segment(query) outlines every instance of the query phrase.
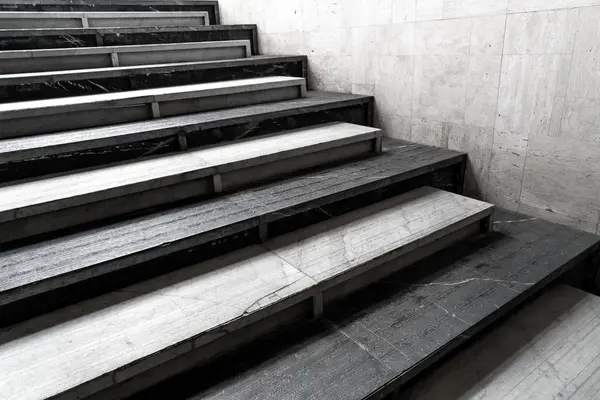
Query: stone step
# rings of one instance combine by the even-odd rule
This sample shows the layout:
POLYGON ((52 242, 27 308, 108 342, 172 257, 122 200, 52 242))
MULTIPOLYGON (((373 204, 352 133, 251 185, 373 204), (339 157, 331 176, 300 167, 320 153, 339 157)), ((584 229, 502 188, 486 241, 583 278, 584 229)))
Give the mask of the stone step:
MULTIPOLYGON (((382 189, 387 197, 403 193, 414 187, 414 179, 426 183, 436 181, 432 176, 448 169, 461 170, 465 158, 464 154, 416 144, 408 144, 386 151, 379 156, 311 173, 221 196, 217 198, 108 225, 6 251, 0 254, 0 307, 12 303, 12 313, 5 306, 0 312, 4 317, 0 324, 10 324, 40 313, 40 304, 44 305, 43 309, 61 308, 65 299, 77 298, 72 289, 59 296, 51 292, 86 280, 85 288, 81 292, 90 295, 114 291, 113 281, 124 281, 120 273, 119 279, 107 278, 109 285, 102 285, 96 277, 125 270, 136 270, 128 274, 138 280, 149 277, 149 262, 155 260, 171 272, 180 263, 178 255, 185 254, 185 261, 188 265, 205 256, 205 247, 216 247, 211 244, 231 242, 235 237, 249 237, 249 243, 256 244, 281 234, 284 226, 284 233, 330 216, 336 216, 382 199, 382 189), (25 298, 32 298, 33 303, 22 303, 25 298), (192 258, 192 254, 201 254, 200 258, 192 258), (48 293, 41 301, 40 294, 48 293)), ((451 181, 455 186, 460 187, 462 183, 451 181)))
POLYGON ((304 78, 282 77, 277 76, 180 86, 65 98, 0 104, 0 139, 98 126, 160 118, 191 113, 294 99, 306 96, 306 84, 304 78))
POLYGON ((75 48, 40 50, 20 50, 0 52, 0 74, 20 74, 34 72, 40 72, 47 75, 50 71, 86 70, 96 68, 119 67, 188 62, 222 60, 244 58, 251 56, 250 41, 217 41, 215 42, 194 42, 170 44, 137 45, 129 46, 112 46, 81 48, 75 48))
POLYGON ((128 164, 121 164, 0 187, 0 241, 4 242, 136 211, 189 198, 228 191, 258 182, 279 177, 303 170, 371 154, 381 150, 381 133, 378 129, 344 123, 332 123, 308 128, 304 128, 247 140, 187 152, 176 155, 149 159, 128 164))
POLYGON ((73 28, 67 29, 63 28, 55 29, 0 29, 0 51, 17 50, 107 46, 132 45, 190 42, 228 40, 250 40, 252 44, 252 51, 255 56, 259 54, 256 25, 219 25, 217 26, 176 27, 145 27, 123 28, 73 28))
POLYGON ((0 11, 0 28, 5 29, 40 29, 63 28, 100 28, 123 27, 160 27, 187 26, 192 27, 200 25, 202 26, 210 24, 207 12, 176 12, 172 11, 164 12, 47 12, 30 11, 26 12, 0 11))
POLYGON ((321 92, 309 92, 306 98, 213 111, 125 124, 0 140, 0 182, 6 182, 103 165, 111 163, 176 152, 186 148, 194 148, 246 138, 263 136, 274 132, 336 121, 367 125, 371 124, 366 115, 372 101, 371 97, 321 92))
POLYGON ((253 57, 212 61, 189 62, 119 67, 9 74, 0 75, 0 103, 25 101, 122 91, 222 81, 237 79, 246 79, 264 76, 289 76, 306 78, 307 56, 251 56, 253 57))
MULTIPOLYGON (((548 351, 556 350, 547 342, 533 349, 523 343, 519 348, 503 345, 474 352, 472 357, 443 370, 438 379, 420 380, 421 375, 447 358, 448 354, 482 333, 489 338, 491 325, 548 286, 566 271, 589 262, 592 256, 598 256, 600 237, 519 214, 495 211, 494 234, 479 237, 449 248, 360 292, 326 312, 321 322, 294 328, 277 336, 266 336, 227 357, 154 386, 132 397, 126 397, 142 388, 146 379, 158 380, 175 372, 182 361, 177 359, 130 381, 96 399, 127 398, 134 400, 168 397, 173 400, 251 400, 308 398, 336 400, 393 399, 414 399, 403 391, 412 381, 425 390, 435 388, 440 381, 469 390, 464 392, 448 390, 428 391, 420 399, 498 399, 511 397, 495 391, 500 385, 510 391, 524 376, 512 376, 512 382, 506 380, 479 392, 474 391, 476 381, 509 371, 507 360, 494 365, 494 352, 513 360, 525 352, 534 352, 541 362, 546 362, 548 351)), ((593 304, 574 310, 572 302, 564 297, 554 298, 543 295, 546 310, 553 303, 570 315, 579 311, 587 312, 588 329, 597 326, 593 304)), ((519 342, 528 327, 520 323, 501 331, 509 343, 519 342)), ((563 325, 568 329, 580 329, 581 325, 569 326, 568 319, 554 312, 544 327, 563 325)), ((563 374, 557 375, 553 367, 552 372, 531 375, 540 388, 540 380, 562 377, 561 385, 566 385, 563 374)), ((537 324, 540 315, 532 313, 526 324, 537 324)), ((541 391, 533 390, 519 398, 530 398, 541 391)), ((395 260, 386 265, 391 270, 400 267, 395 260)), ((554 393, 540 398, 564 398, 554 393)), ((363 279, 377 279, 366 274, 363 279)), ((590 390, 590 399, 595 397, 590 390)))
POLYGON ((232 349, 227 333, 242 332, 248 340, 266 327, 276 329, 310 305, 313 316, 320 316, 333 299, 344 293, 344 284, 353 277, 375 271, 386 261, 396 259, 398 269, 424 256, 434 249, 441 249, 479 231, 482 221, 490 218, 494 206, 429 187, 424 187, 267 242, 261 246, 254 246, 135 285, 14 326, 0 334, 0 390, 5 400, 16 399, 22 400, 62 396, 83 397, 111 387, 195 349, 220 346, 222 351, 232 349))
POLYGON ((7 11, 117 11, 204 11, 208 13, 210 22, 217 25, 220 24, 220 17, 218 1, 206 0, 178 0, 174 2, 171 0, 146 0, 142 3, 138 0, 94 0, 92 3, 87 0, 0 0, 0 11, 7 11))

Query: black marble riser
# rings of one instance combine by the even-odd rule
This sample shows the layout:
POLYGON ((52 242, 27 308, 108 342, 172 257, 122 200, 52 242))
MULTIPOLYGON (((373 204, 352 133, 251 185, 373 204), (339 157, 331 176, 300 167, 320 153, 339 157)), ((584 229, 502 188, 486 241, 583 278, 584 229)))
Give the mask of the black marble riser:
POLYGON ((56 12, 72 11, 73 12, 94 11, 98 12, 103 11, 108 11, 112 12, 119 11, 125 12, 130 11, 144 12, 153 11, 195 11, 199 12, 204 11, 209 13, 209 19, 211 24, 216 25, 220 24, 218 7, 209 5, 200 5, 178 4, 174 0, 173 4, 157 4, 153 5, 139 4, 86 4, 84 1, 79 4, 74 3, 60 4, 0 4, 0 11, 33 11, 56 12))
POLYGON ((301 61, 293 62, 280 62, 268 64, 227 67, 216 67, 211 69, 165 72, 153 74, 143 73, 132 74, 128 76, 60 81, 51 80, 48 82, 28 84, 22 84, 0 87, 0 103, 36 100, 97 94, 183 85, 253 78, 264 76, 281 76, 304 77, 304 67, 301 61))
MULTIPOLYGON (((171 136, 158 139, 115 146, 92 149, 78 152, 56 155, 5 164, 0 164, 0 183, 2 183, 84 168, 95 167, 112 163, 138 159, 146 157, 179 152, 179 142, 177 136, 171 136)), ((232 141, 243 138, 256 137, 272 133, 335 121, 351 123, 361 125, 369 125, 368 114, 368 104, 363 104, 329 109, 317 112, 303 113, 299 111, 289 116, 264 120, 259 117, 254 121, 246 123, 192 132, 187 137, 187 143, 190 148, 195 148, 219 143, 232 141)))
POLYGON ((134 45, 170 43, 216 41, 235 40, 250 40, 253 55, 258 55, 258 41, 255 26, 237 26, 226 29, 220 27, 212 29, 201 29, 181 28, 181 30, 172 30, 157 28, 141 29, 125 32, 113 32, 109 29, 101 30, 97 33, 92 29, 75 29, 59 30, 55 33, 46 32, 42 35, 34 34, 25 34, 11 30, 0 31, 0 50, 20 50, 87 47, 134 45))
MULTIPOLYGON (((260 243, 258 228, 253 228, 226 237, 140 264, 38 295, 0 307, 0 328, 106 293, 188 266, 252 245, 260 243)), ((430 186, 460 194, 462 189, 462 175, 463 163, 458 160, 455 164, 419 174, 412 178, 346 198, 277 220, 268 224, 269 237, 275 237, 315 224, 423 186, 430 186)), ((24 241, 13 245, 19 246, 28 244, 24 241)), ((165 246, 173 246, 177 243, 170 243, 165 246)), ((113 222, 104 220, 103 224, 113 222)), ((92 224, 85 228, 93 228, 92 224)))

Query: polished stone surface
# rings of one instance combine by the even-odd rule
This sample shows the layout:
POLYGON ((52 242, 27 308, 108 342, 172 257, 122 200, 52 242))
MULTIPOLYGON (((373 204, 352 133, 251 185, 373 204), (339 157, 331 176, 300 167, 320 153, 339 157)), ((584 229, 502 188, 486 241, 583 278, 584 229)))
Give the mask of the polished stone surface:
POLYGON ((185 374, 139 394, 138 399, 168 394, 172 399, 243 399, 320 398, 331 400, 361 400, 365 397, 387 395, 435 363, 442 357, 538 291, 583 257, 599 247, 599 237, 514 213, 496 212, 493 234, 450 248, 351 297, 326 314, 323 322, 251 344, 246 349, 209 366, 185 374))
POLYGON ((251 231, 261 223, 267 225, 269 237, 274 237, 331 217, 354 211, 359 208, 424 185, 430 185, 458 193, 462 187, 459 171, 464 162, 465 154, 409 143, 385 141, 385 150, 380 156, 366 159, 225 195, 216 199, 164 211, 17 248, 0 253, 0 285, 6 288, 1 297, 4 303, 50 291, 88 279, 90 283, 81 282, 85 288, 79 292, 68 287, 61 295, 50 293, 43 299, 31 297, 32 302, 22 305, 16 304, 14 313, 3 309, 4 323, 15 322, 56 308, 67 299, 83 299, 122 287, 123 275, 135 278, 134 282, 152 277, 154 268, 148 265, 149 260, 160 265, 159 270, 167 272, 235 249, 226 243, 236 243, 235 238, 248 238, 245 245, 259 243, 259 237, 251 231), (102 282, 90 278, 113 273, 102 282))
POLYGON ((186 27, 100 28, 42 29, 28 30, 12 29, 0 29, 0 50, 50 49, 55 48, 108 46, 150 44, 229 40, 251 40, 253 54, 259 54, 257 36, 257 25, 212 25, 210 26, 186 27))
POLYGON ((210 25, 208 12, 169 11, 163 12, 130 12, 126 13, 116 12, 49 12, 29 11, 25 12, 5 11, 0 11, 0 25, 4 29, 43 29, 66 28, 76 28, 145 27, 204 26, 210 25))
MULTIPOLYGON (((52 71, 64 71, 83 70, 116 67, 139 66, 148 66, 160 64, 222 60, 246 58, 251 56, 250 41, 238 41, 198 42, 168 44, 159 44, 124 46, 109 46, 82 48, 75 48, 40 50, 29 50, 7 51, 0 52, 0 71, 1 75, 12 74, 24 74, 38 72, 48 75, 52 71)), ((9 78, 3 75, 4 79, 9 78)))
POLYGON ((174 63, 154 65, 100 68, 64 71, 36 72, 32 73, 0 75, 0 102, 24 101, 121 91, 133 90, 240 79, 246 79, 261 76, 284 76, 305 77, 307 60, 306 56, 255 56, 247 58, 228 60, 174 63))
POLYGON ((408 400, 425 400, 442 398, 451 400, 500 399, 519 399, 542 400, 550 399, 581 400, 597 398, 600 373, 599 355, 600 321, 600 297, 562 284, 550 289, 540 297, 495 326, 494 330, 481 337, 419 379, 413 386, 399 394, 400 398, 408 400))
POLYGON ((322 253, 323 266, 343 275, 388 253, 402 249, 407 252, 427 244, 443 235, 450 235, 464 226, 479 221, 494 210, 491 205, 432 188, 425 187, 361 209, 363 217, 357 220, 342 216, 284 236, 261 247, 255 246, 93 299, 14 326, 0 335, 0 369, 4 378, 0 383, 0 390, 6 399, 46 398, 66 391, 82 396, 111 385, 107 379, 116 379, 115 374, 137 366, 143 360, 144 370, 190 350, 194 340, 203 334, 202 343, 209 342, 219 337, 221 332, 242 329, 253 320, 266 317, 277 309, 281 310, 312 296, 315 289, 331 278, 330 274, 316 274, 294 260, 288 262, 279 252, 281 243, 289 243, 286 249, 297 254, 322 253), (382 218, 397 228, 406 226, 403 239, 388 243, 378 251, 356 256, 341 242, 315 249, 310 242, 298 238, 347 235, 355 230, 368 243, 373 243, 382 233, 372 229, 382 218), (346 256, 332 258, 326 256, 331 250, 346 256), (33 359, 44 360, 36 363, 26 362, 33 359), (415 216, 413 209, 420 209, 415 216))
POLYGON ((332 123, 319 126, 288 131, 278 134, 211 147, 170 156, 140 161, 133 163, 74 173, 30 182, 18 183, 0 188, 0 221, 8 221, 117 197, 125 195, 171 185, 215 175, 262 165, 279 160, 285 160, 319 151, 329 150, 333 159, 336 148, 349 144, 373 140, 382 134, 378 129, 343 123, 332 123))

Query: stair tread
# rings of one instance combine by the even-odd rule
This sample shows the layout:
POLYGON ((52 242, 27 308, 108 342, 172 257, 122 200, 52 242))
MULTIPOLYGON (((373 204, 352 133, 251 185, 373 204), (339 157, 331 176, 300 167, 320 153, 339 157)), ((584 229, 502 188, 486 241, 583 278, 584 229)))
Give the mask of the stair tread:
MULTIPOLYGON (((22 84, 48 82, 54 82, 68 80, 96 79, 112 77, 116 77, 140 74, 150 74, 167 73, 176 71, 195 70, 200 70, 220 68, 226 68, 238 66, 249 66, 260 65, 269 63, 301 61, 306 60, 306 56, 266 55, 235 59, 168 63, 112 67, 70 70, 48 71, 7 74, 0 74, 0 86, 6 86, 22 84)), ((222 41, 225 42, 244 42, 244 40, 237 41, 222 41)), ((192 42, 195 43, 214 43, 212 42, 192 42)), ((129 47, 127 46, 113 46, 116 47, 129 47)))
POLYGON ((321 287, 334 276, 339 276, 392 251, 402 250, 409 251, 424 244, 433 235, 436 239, 440 233, 449 234, 458 229, 459 224, 472 223, 493 212, 493 205, 428 187, 423 188, 374 204, 349 215, 332 219, 308 228, 282 236, 261 246, 254 246, 40 317, 12 327, 0 335, 0 359, 1 391, 7 399, 45 398, 94 380, 97 387, 119 381, 121 373, 128 375, 127 367, 142 359, 151 364, 149 357, 158 353, 164 358, 167 351, 178 353, 191 349, 191 340, 200 337, 203 343, 209 340, 206 335, 233 323, 239 330, 250 317, 260 312, 272 313, 275 306, 285 300, 295 303, 312 296, 310 289, 321 287))
MULTIPOLYGON (((55 56, 59 55, 64 56, 68 56, 86 54, 124 53, 146 51, 161 51, 187 49, 224 47, 249 45, 249 40, 227 40, 225 41, 184 42, 178 43, 167 43, 117 46, 87 47, 48 49, 16 50, 4 51, 0 52, 0 59, 11 59, 17 57, 30 57, 28 58, 55 56)), ((51 73, 48 71, 38 72, 45 74, 51 73)), ((7 74, 2 75, 4 78, 7 74)))
POLYGON ((116 92, 52 99, 37 100, 0 104, 0 119, 8 119, 21 115, 44 115, 51 114, 58 110, 68 109, 73 106, 82 107, 99 107, 103 102, 110 105, 114 102, 121 104, 136 104, 189 98, 195 96, 210 96, 216 93, 222 94, 237 93, 250 90, 264 89, 281 85, 291 86, 302 84, 306 81, 302 78, 280 76, 273 77, 263 77, 177 86, 138 90, 123 92, 116 92))
POLYGON ((597 236, 541 220, 505 211, 495 211, 495 232, 491 238, 478 238, 446 250, 416 265, 414 269, 391 276, 342 303, 324 318, 324 322, 282 336, 278 339, 270 338, 266 347, 260 342, 253 344, 247 353, 235 354, 235 364, 230 359, 188 373, 139 394, 135 399, 142 399, 149 393, 158 397, 165 393, 172 399, 216 400, 225 398, 233 400, 274 400, 284 398, 321 398, 331 400, 362 400, 371 396, 385 396, 437 362, 448 352, 460 345, 565 272, 573 263, 597 249, 600 241, 597 236))
POLYGON ((463 155, 456 152, 415 144, 407 144, 373 158, 350 163, 323 171, 315 172, 226 195, 200 203, 182 207, 68 236, 0 253, 0 304, 13 301, 115 269, 124 268, 139 262, 177 251, 186 240, 197 244, 214 239, 211 232, 218 232, 223 237, 258 225, 259 221, 271 222, 299 212, 378 188, 385 184, 392 184, 444 166, 461 162, 463 155))
POLYGON ((562 399, 577 400, 591 399, 598 396, 598 338, 600 334, 600 321, 596 310, 600 310, 600 297, 565 284, 558 284, 524 307, 518 310, 488 334, 479 338, 419 380, 402 399, 409 400, 420 400, 436 398, 435 393, 450 393, 449 398, 487 398, 491 399, 514 398, 527 398, 531 400, 562 399))
POLYGON ((369 140, 381 135, 379 129, 344 123, 332 123, 311 127, 298 129, 247 140, 243 140, 167 156, 58 176, 0 187, 0 221, 6 221, 58 209, 66 208, 84 203, 149 189, 148 185, 161 186, 204 177, 261 164, 271 160, 288 158, 292 155, 307 154, 314 151, 328 149, 355 142, 369 140), (82 197, 97 194, 93 199, 82 197), (173 182, 162 182, 169 177, 173 182))
POLYGON ((17 23, 10 23, 9 27, 26 29, 45 28, 48 24, 44 24, 43 20, 52 21, 50 25, 59 28, 66 24, 65 28, 69 28, 68 22, 62 22, 63 20, 74 19, 78 20, 79 26, 86 27, 82 19, 89 20, 89 26, 111 27, 108 21, 99 22, 105 20, 118 19, 120 26, 170 26, 187 25, 192 22, 196 23, 201 21, 200 26, 205 25, 209 25, 209 13, 206 11, 130 11, 126 12, 112 11, 0 11, 0 21, 3 21, 3 26, 13 20, 17 20, 17 23), (162 23, 162 19, 178 19, 179 17, 182 21, 162 23))
POLYGON ((72 151, 76 151, 142 140, 153 139, 176 134, 182 130, 205 129, 249 121, 259 116, 265 118, 269 116, 273 118, 291 113, 316 111, 337 106, 342 107, 348 105, 365 103, 370 97, 355 95, 330 93, 324 92, 308 92, 308 97, 271 103, 246 106, 179 116, 94 128, 81 129, 70 131, 0 140, 0 162, 10 162, 35 157, 42 157, 72 151))

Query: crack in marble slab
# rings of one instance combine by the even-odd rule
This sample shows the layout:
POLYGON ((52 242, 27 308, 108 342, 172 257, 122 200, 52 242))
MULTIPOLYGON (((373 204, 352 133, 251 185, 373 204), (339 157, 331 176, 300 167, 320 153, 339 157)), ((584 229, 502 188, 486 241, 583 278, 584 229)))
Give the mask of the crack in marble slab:
POLYGON ((469 278, 464 280, 455 282, 435 282, 419 284, 417 283, 399 282, 408 286, 454 286, 461 285, 472 282, 490 282, 499 283, 518 284, 527 286, 531 286, 535 285, 535 283, 506 280, 497 279, 489 278, 469 278))
POLYGON ((528 218, 524 219, 515 220, 507 221, 496 221, 495 220, 494 225, 498 224, 506 224, 517 223, 535 221, 539 219, 540 218, 528 218))
POLYGON ((357 340, 353 338, 337 325, 328 319, 323 319, 327 324, 337 332, 338 332, 352 342, 376 360, 389 372, 394 373, 394 371, 387 366, 385 362, 371 352, 367 346, 357 340))

